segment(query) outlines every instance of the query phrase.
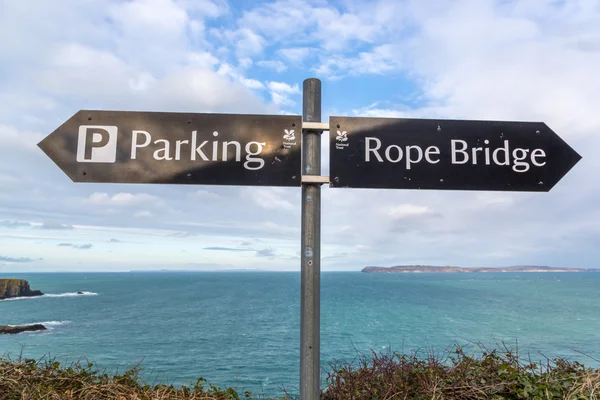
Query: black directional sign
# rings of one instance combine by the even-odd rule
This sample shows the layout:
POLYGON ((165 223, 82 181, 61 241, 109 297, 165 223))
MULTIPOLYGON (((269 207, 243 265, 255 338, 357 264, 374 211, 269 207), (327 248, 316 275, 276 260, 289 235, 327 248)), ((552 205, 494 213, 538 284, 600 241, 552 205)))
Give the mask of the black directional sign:
POLYGON ((41 148, 74 182, 190 184, 281 186, 301 186, 301 116, 146 112, 100 111, 89 111, 83 110, 78 112, 38 144, 41 148))
POLYGON ((416 189, 548 192, 582 157, 543 122, 515 122, 456 120, 330 117, 330 187, 416 189))

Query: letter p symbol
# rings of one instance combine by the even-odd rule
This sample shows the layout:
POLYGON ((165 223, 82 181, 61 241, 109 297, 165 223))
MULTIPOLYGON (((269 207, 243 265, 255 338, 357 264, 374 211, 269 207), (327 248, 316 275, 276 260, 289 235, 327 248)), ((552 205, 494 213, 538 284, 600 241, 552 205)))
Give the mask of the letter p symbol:
POLYGON ((118 126, 103 126, 83 125, 79 127, 77 150, 77 162, 108 163, 114 163, 116 160, 117 140, 118 126))

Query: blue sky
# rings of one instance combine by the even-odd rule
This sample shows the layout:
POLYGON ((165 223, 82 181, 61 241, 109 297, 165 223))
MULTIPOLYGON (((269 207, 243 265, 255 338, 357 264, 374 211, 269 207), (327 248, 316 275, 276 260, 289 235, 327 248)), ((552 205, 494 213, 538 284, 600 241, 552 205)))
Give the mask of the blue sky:
MULTIPOLYGON (((34 271, 124 271, 138 269, 257 269, 298 271, 300 263, 300 188, 83 184, 74 184, 37 148, 37 143, 80 109, 300 114, 302 80, 317 76, 323 84, 323 117, 332 115, 544 121, 584 157, 550 193, 506 193, 438 191, 350 190, 323 188, 322 270, 358 270, 367 265, 392 265, 412 263, 474 267, 538 264, 562 267, 600 267, 600 188, 598 184, 600 137, 600 79, 600 5, 597 1, 485 0, 262 1, 258 2, 195 0, 63 0, 59 2, 3 0, 0 7, 0 273, 34 271)), ((328 145, 323 142, 325 164, 328 145)))

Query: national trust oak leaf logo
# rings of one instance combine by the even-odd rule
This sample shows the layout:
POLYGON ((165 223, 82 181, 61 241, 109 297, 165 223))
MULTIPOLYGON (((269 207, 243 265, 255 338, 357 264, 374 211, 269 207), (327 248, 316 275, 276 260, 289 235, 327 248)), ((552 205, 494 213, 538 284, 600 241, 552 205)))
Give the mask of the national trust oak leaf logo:
POLYGON ((338 129, 336 139, 339 142, 345 142, 348 140, 347 136, 347 132, 345 131, 339 131, 338 129))
POLYGON ((292 130, 284 129, 284 133, 285 131, 283 138, 288 141, 292 141, 295 140, 295 132, 292 128, 292 130))

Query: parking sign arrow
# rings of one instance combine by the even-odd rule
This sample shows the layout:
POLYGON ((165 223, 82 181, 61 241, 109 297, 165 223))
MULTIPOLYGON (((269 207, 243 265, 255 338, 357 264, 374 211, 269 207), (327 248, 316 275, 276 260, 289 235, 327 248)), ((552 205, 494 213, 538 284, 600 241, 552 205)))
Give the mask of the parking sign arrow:
POLYGON ((301 128, 302 116, 276 115, 217 114, 112 111, 91 111, 81 110, 41 141, 38 145, 74 182, 246 185, 275 186, 301 186, 301 148, 300 137, 295 137, 295 131, 301 128))

